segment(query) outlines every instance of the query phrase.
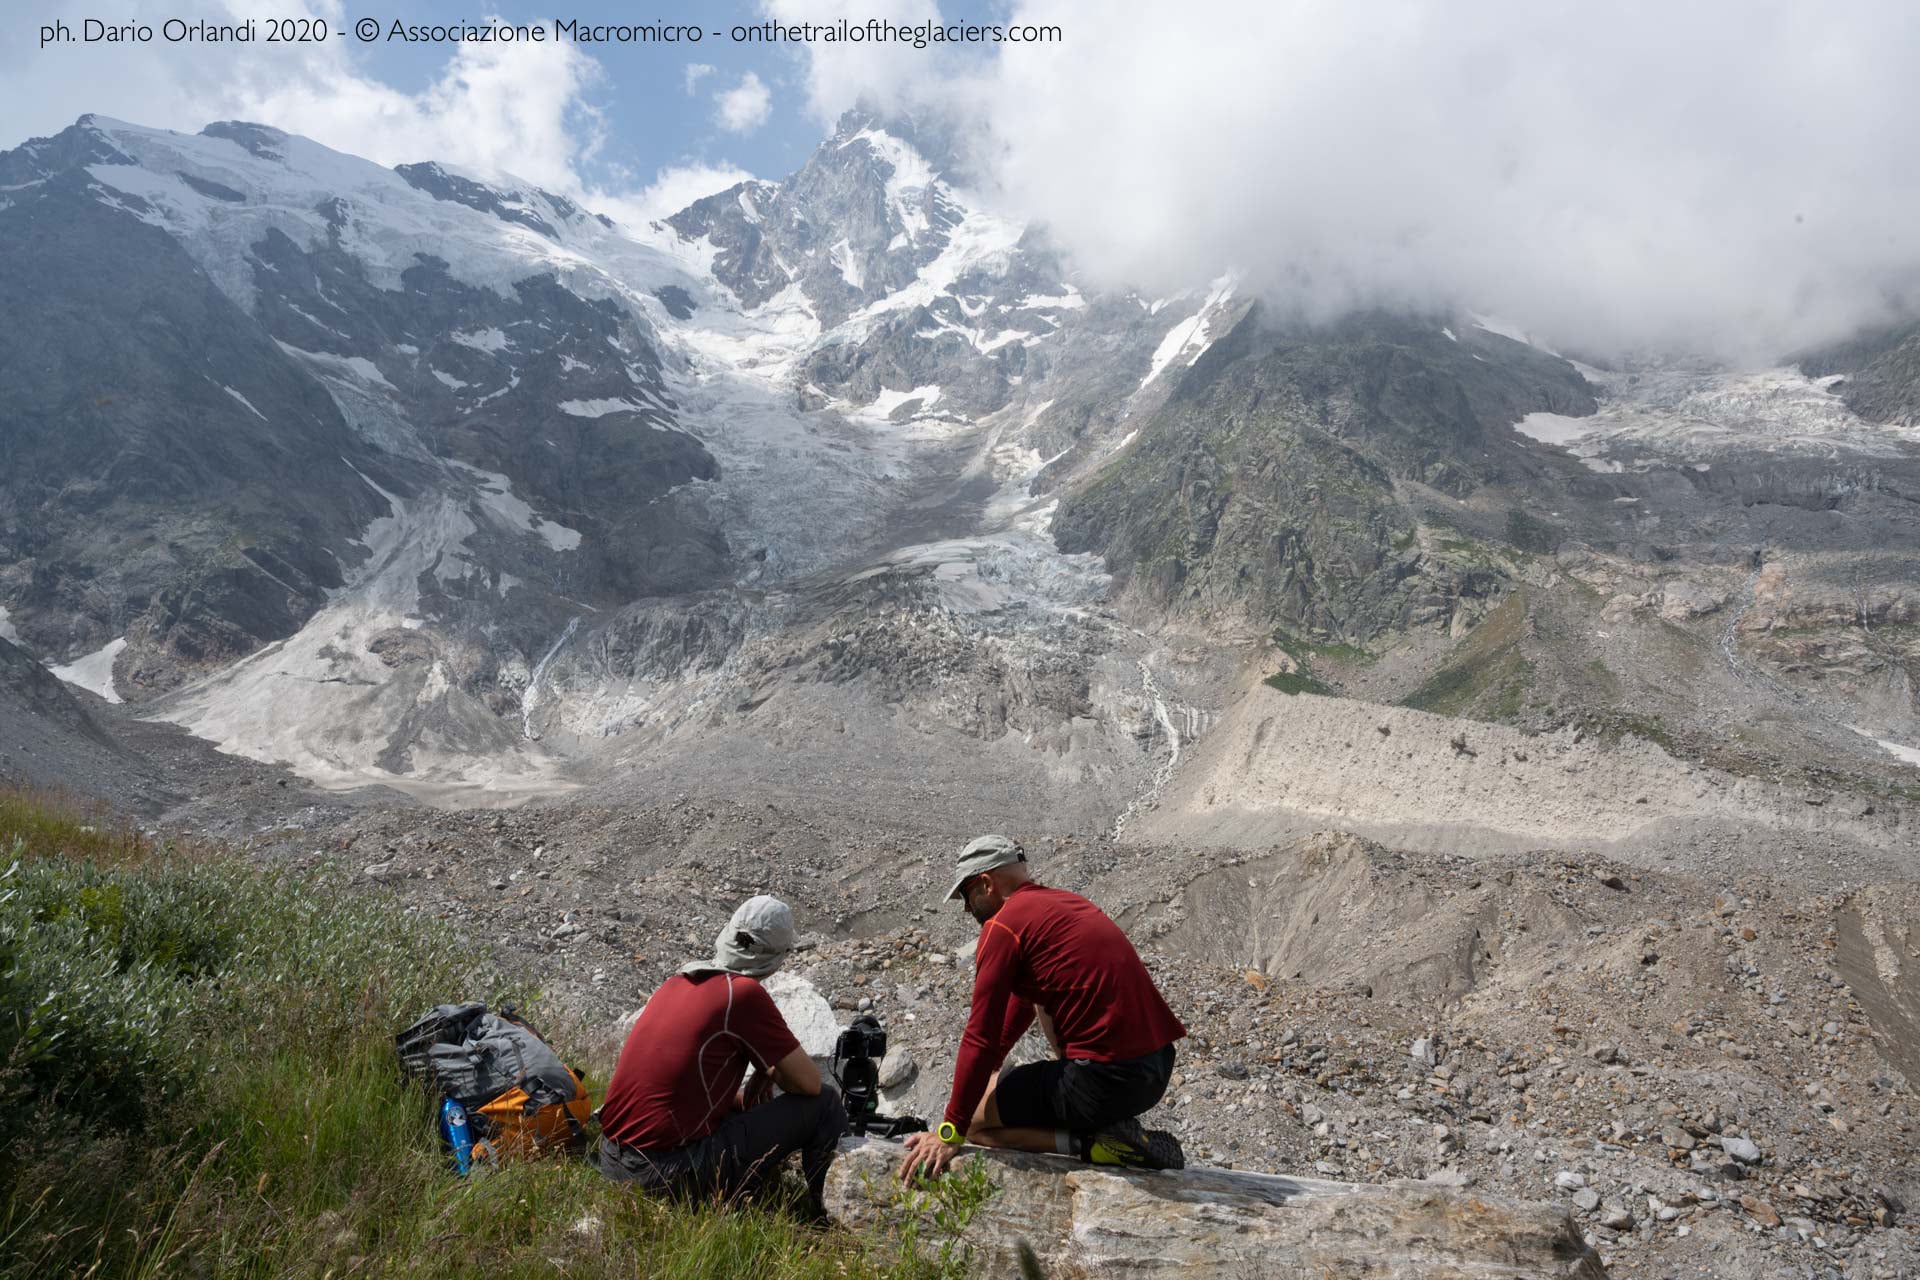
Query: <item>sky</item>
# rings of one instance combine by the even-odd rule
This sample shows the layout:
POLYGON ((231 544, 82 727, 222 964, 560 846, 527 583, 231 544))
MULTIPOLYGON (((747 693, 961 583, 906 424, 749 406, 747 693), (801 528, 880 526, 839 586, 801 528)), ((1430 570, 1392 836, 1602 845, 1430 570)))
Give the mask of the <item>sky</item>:
MULTIPOLYGON (((565 193, 599 195, 598 206, 620 212, 666 212, 750 174, 780 178, 800 165, 844 102, 823 107, 812 91, 811 60, 802 49, 713 39, 711 32, 783 14, 790 18, 932 14, 933 6, 899 2, 798 4, 735 0, 659 0, 645 5, 598 0, 457 2, 305 0, 304 10, 350 32, 315 46, 83 43, 39 45, 39 28, 60 21, 79 34, 86 16, 158 26, 167 18, 227 22, 303 11, 279 0, 13 0, 0 28, 0 149, 56 132, 86 112, 191 132, 216 119, 242 118, 270 124, 388 164, 435 159, 484 172, 508 172, 565 193), (710 34, 697 44, 467 46, 354 40, 351 27, 363 17, 422 24, 496 19, 512 25, 551 22, 693 24, 710 34)), ((936 59, 910 48, 866 57, 858 82, 885 85, 891 73, 921 76, 936 59)), ((947 2, 950 21, 981 20, 995 4, 947 2)))
MULTIPOLYGON (((906 49, 741 46, 709 39, 697 46, 428 48, 335 41, 320 49, 34 47, 39 23, 104 11, 97 0, 16 0, 0 23, 0 146, 58 129, 86 110, 186 130, 220 118, 256 119, 386 163, 428 159, 516 174, 620 217, 659 216, 748 174, 777 179, 797 167, 840 109, 858 100, 947 111, 962 122, 980 199, 1045 226, 1089 283, 1171 293, 1229 272, 1281 309, 1318 317, 1361 304, 1480 309, 1558 346, 1609 354, 1657 344, 1758 361, 1892 317, 1920 299, 1920 8, 1908 0, 1651 2, 1332 0, 728 0, 618 6, 586 0, 552 9, 494 0, 501 19, 692 20, 709 30, 769 17, 1040 21, 1062 28, 1059 45, 979 47, 955 56, 906 49)), ((337 22, 472 18, 477 11, 453 4, 306 0, 337 22)), ((118 15, 206 17, 287 12, 268 0, 116 0, 118 15)))

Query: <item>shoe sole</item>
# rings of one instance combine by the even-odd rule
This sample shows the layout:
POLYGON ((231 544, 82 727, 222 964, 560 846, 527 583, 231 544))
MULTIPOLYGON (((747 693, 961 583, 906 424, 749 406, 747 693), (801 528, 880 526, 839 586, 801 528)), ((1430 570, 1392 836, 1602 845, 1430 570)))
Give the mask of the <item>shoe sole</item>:
POLYGON ((1095 1138, 1113 1148, 1123 1148, 1139 1157, 1137 1163, 1130 1162, 1129 1166, 1155 1170, 1179 1170, 1185 1167, 1184 1151, 1175 1135, 1163 1130, 1147 1130, 1130 1120, 1101 1132, 1095 1138))

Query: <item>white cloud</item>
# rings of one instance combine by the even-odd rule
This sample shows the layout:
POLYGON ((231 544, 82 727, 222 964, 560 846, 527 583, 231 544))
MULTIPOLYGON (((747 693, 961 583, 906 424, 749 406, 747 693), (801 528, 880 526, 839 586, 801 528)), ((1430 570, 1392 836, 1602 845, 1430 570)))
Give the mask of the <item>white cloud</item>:
MULTIPOLYGON (((262 46, 55 46, 40 51, 13 40, 0 45, 0 77, 10 88, 0 100, 0 148, 63 129, 85 111, 191 133, 219 119, 254 119, 383 164, 434 159, 486 174, 509 173, 633 222, 663 217, 696 198, 751 176, 730 164, 672 166, 645 183, 620 182, 610 190, 588 182, 581 173, 603 143, 604 125, 586 95, 605 81, 600 64, 571 44, 464 44, 451 51, 437 78, 419 93, 404 93, 360 71, 351 48, 336 42, 296 49, 262 46)), ((127 0, 116 13, 155 26, 168 17, 224 22, 284 13, 269 0, 127 0)), ((93 9, 83 0, 54 0, 9 18, 37 30, 42 22, 65 21, 74 29, 93 9)), ((341 0, 321 0, 308 10, 337 23, 345 21, 341 0)))
POLYGON ((711 64, 697 63, 688 63, 684 70, 685 92, 690 96, 696 93, 699 84, 701 80, 716 73, 717 68, 711 64))
MULTIPOLYGON (((1043 222, 1093 280, 1162 290, 1190 286, 1231 268, 1278 303, 1320 313, 1359 303, 1462 305, 1497 314, 1564 347, 1682 342, 1772 354, 1882 315, 1893 293, 1920 294, 1920 106, 1920 30, 1902 0, 1814 8, 1761 0, 1581 8, 1565 0, 1495 0, 1463 7, 1320 0, 1192 0, 1175 13, 1103 0, 1015 0, 993 20, 1059 24, 1063 43, 979 48, 959 58, 897 44, 815 44, 797 52, 808 111, 825 122, 863 95, 898 105, 940 103, 964 115, 963 137, 990 140, 971 158, 999 204, 1043 222)), ((686 166, 596 192, 580 176, 605 133, 588 100, 603 82, 599 64, 570 45, 466 47, 423 92, 405 94, 364 74, 354 47, 35 47, 25 38, 0 42, 0 145, 61 129, 86 110, 189 131, 220 118, 251 117, 387 163, 435 157, 481 171, 502 169, 629 217, 744 176, 729 165, 686 166)), ((765 15, 785 22, 877 17, 903 24, 937 18, 936 0, 758 0, 765 15)), ((142 21, 267 15, 272 0, 122 0, 116 15, 142 21)), ((752 75, 718 98, 723 124, 747 131, 770 118, 769 86, 752 75)), ((17 33, 91 11, 85 0, 39 0, 8 16, 17 33)), ((348 18, 341 0, 309 5, 335 22, 348 18)))
POLYGON ((662 169, 652 183, 638 191, 616 195, 601 193, 593 207, 632 227, 668 217, 699 199, 751 179, 754 175, 741 168, 723 162, 717 165, 689 164, 662 169))
MULTIPOLYGON (((1231 267, 1275 301, 1316 314, 1368 303, 1475 306, 1565 345, 1689 344, 1740 354, 1773 354, 1883 315, 1888 292, 1920 293, 1920 133, 1920 31, 1907 0, 1865 0, 1842 7, 1725 0, 1675 7, 1499 0, 1464 6, 1308 0, 1193 0, 1173 11, 1129 4, 1130 21, 1107 0, 1017 0, 1001 21, 1059 24, 1061 44, 998 46, 973 65, 816 46, 807 55, 811 104, 823 116, 865 94, 894 105, 932 98, 964 113, 969 137, 992 137, 975 158, 1009 207, 1043 221, 1095 280, 1161 289, 1189 287, 1231 267)), ((813 0, 762 0, 769 12, 814 10, 813 0)))
POLYGON ((757 129, 767 121, 771 112, 771 93, 756 73, 748 71, 737 85, 716 95, 716 120, 724 128, 735 133, 747 133, 757 129))
MULTIPOLYGON (((360 72, 348 45, 332 41, 298 48, 258 45, 70 46, 20 51, 0 61, 0 75, 10 86, 0 111, 0 131, 10 144, 29 135, 57 132, 85 111, 192 132, 214 119, 256 119, 384 164, 435 158, 484 172, 508 172, 559 190, 577 185, 577 168, 599 145, 601 126, 582 94, 601 77, 600 65, 570 44, 463 44, 451 53, 439 77, 419 94, 403 93, 360 72)), ((116 14, 156 26, 167 17, 223 22, 284 12, 267 0, 128 0, 116 14)), ((61 19, 76 30, 93 8, 83 0, 59 0, 8 20, 35 25, 61 19)), ((343 22, 340 0, 327 0, 309 7, 334 22, 343 22)))
MULTIPOLYGON (((906 93, 934 72, 940 60, 936 52, 901 43, 891 44, 863 41, 842 43, 817 42, 797 48, 795 55, 805 72, 808 112, 820 123, 830 125, 840 113, 864 96, 887 102, 906 93)), ((941 19, 936 0, 759 0, 765 17, 786 24, 811 23, 830 26, 843 18, 859 26, 872 18, 904 26, 941 19)), ((1102 23, 1116 22, 1110 12, 1101 19, 1102 23)))

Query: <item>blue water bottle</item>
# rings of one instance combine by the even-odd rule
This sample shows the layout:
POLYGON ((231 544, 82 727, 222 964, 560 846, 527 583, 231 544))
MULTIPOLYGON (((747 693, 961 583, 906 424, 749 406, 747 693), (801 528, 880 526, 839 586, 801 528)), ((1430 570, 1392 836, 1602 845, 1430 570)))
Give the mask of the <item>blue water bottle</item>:
POLYGON ((470 1172, 472 1160, 473 1136, 465 1109, 456 1101, 448 1098, 442 1105, 440 1119, 443 1136, 451 1148, 457 1173, 464 1176, 470 1172))

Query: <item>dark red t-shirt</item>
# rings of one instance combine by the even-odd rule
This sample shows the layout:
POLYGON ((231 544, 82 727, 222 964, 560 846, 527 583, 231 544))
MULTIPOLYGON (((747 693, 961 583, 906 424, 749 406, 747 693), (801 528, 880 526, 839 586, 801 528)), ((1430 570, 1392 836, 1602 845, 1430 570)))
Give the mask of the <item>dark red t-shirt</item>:
POLYGON ((970 1016, 962 1037, 946 1119, 965 1131, 993 1073, 1032 1021, 1035 1004, 1049 1011, 1066 1058, 1104 1062, 1121 1061, 1150 1054, 1186 1035, 1186 1030, 1166 1004, 1125 933, 1092 902, 1074 893, 1030 883, 1018 887, 981 931, 975 957, 977 969, 970 1016))
POLYGON ((600 1111, 603 1134, 619 1144, 644 1149, 675 1149, 708 1135, 736 1107, 736 1096, 750 1064, 768 1071, 799 1045, 780 1012, 761 984, 751 977, 715 972, 671 976, 656 990, 634 1025, 621 1052, 600 1111))

